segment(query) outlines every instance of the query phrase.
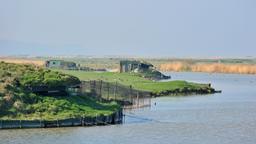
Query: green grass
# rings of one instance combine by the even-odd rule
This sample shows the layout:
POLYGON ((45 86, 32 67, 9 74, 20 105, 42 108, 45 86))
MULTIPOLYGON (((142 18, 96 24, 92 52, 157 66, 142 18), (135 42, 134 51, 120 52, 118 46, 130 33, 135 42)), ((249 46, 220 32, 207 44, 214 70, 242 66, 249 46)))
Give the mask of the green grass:
POLYGON ((79 117, 79 118, 83 116, 89 117, 93 117, 97 115, 109 115, 118 110, 121 107, 115 102, 107 103, 103 103, 95 100, 88 97, 83 96, 63 97, 54 97, 48 96, 50 97, 43 97, 41 102, 30 104, 29 107, 30 111, 34 111, 32 113, 20 112, 18 112, 14 109, 10 109, 7 115, 2 116, 1 119, 30 120, 40 119, 45 120, 67 119, 68 118, 79 117))
POLYGON ((132 85, 135 89, 153 92, 159 92, 168 90, 181 89, 185 87, 192 89, 208 88, 208 84, 201 84, 183 81, 178 80, 174 81, 162 82, 152 81, 139 76, 137 74, 131 73, 123 73, 103 72, 89 72, 79 71, 61 70, 57 70, 64 73, 72 75, 77 77, 81 80, 101 80, 109 82, 117 82, 121 84, 129 86, 130 85, 132 85))

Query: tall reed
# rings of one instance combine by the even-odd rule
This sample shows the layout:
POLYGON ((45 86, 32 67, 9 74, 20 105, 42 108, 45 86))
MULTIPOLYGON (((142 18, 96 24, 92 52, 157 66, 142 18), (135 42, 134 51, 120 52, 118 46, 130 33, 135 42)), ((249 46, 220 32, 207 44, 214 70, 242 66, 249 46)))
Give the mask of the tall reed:
POLYGON ((256 65, 252 64, 233 64, 215 63, 200 63, 190 64, 183 62, 173 62, 171 63, 161 64, 159 68, 162 71, 185 71, 200 72, 219 73, 230 73, 247 74, 256 74, 256 65))

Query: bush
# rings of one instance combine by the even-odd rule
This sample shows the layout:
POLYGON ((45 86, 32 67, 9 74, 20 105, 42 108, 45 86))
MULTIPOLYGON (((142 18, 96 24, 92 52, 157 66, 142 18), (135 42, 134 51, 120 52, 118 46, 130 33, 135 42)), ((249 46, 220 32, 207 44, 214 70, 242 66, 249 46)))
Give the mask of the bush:
POLYGON ((25 110, 25 105, 22 101, 18 100, 14 102, 13 106, 17 111, 21 112, 25 110))

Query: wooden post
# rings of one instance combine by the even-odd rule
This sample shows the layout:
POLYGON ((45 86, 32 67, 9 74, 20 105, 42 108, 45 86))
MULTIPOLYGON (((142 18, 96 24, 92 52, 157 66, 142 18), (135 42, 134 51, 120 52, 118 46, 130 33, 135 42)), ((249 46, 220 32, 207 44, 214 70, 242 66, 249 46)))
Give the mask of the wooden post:
POLYGON ((99 91, 100 95, 99 94, 100 97, 100 101, 102 98, 102 80, 100 80, 100 89, 99 87, 100 93, 99 91))
POLYGON ((149 100, 149 104, 151 107, 151 99, 152 97, 150 95, 149 100))
POLYGON ((22 121, 20 119, 20 123, 18 124, 20 124, 20 128, 22 128, 22 121))
POLYGON ((142 106, 144 106, 144 101, 145 97, 143 93, 142 98, 142 106))
POLYGON ((123 114, 123 123, 125 123, 125 114, 123 114))
POLYGON ((139 107, 139 92, 137 92, 137 102, 136 103, 138 109, 139 107))
POLYGON ((85 116, 83 114, 82 121, 82 126, 85 126, 85 116))
POLYGON ((130 85, 130 102, 133 103, 132 98, 132 85, 130 85))
POLYGON ((83 81, 81 85, 80 83, 79 90, 79 95, 84 95, 85 91, 84 89, 85 85, 83 81))
POLYGON ((116 81, 114 89, 114 100, 116 100, 116 96, 117 86, 117 81, 116 81))
POLYGON ((107 85, 108 93, 107 100, 109 100, 109 93, 110 87, 108 82, 107 85))
POLYGON ((95 124, 96 122, 95 126, 96 125, 98 124, 97 115, 96 113, 95 124))
POLYGON ((96 80, 94 80, 93 87, 95 94, 97 95, 96 80))
POLYGON ((59 127, 59 123, 57 118, 56 122, 57 120, 57 127, 59 127))
POLYGON ((89 84, 89 89, 91 93, 92 91, 92 84, 90 79, 89 84))

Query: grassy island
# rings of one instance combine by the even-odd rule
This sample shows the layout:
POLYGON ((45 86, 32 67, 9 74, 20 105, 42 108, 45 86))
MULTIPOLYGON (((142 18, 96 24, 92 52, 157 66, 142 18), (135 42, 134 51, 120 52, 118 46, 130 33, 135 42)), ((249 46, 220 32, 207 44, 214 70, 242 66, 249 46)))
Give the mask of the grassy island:
POLYGON ((37 90, 42 88, 54 90, 53 89, 72 86, 80 83, 80 81, 77 77, 66 74, 61 73, 56 71, 48 70, 30 65, 18 64, 12 64, 8 63, 0 62, 0 119, 27 120, 41 119, 46 120, 66 119, 66 118, 86 116, 89 117, 97 115, 109 115, 118 110, 120 107, 117 103, 113 102, 109 103, 100 102, 96 100, 86 96, 81 96, 57 95, 52 96, 51 94, 47 95, 41 95, 37 90))
POLYGON ((194 93, 199 94, 214 93, 215 91, 210 85, 194 83, 183 81, 178 81, 160 82, 147 79, 136 73, 123 73, 101 72, 69 71, 71 70, 51 70, 31 65, 19 64, 13 64, 0 62, 0 119, 13 119, 24 120, 42 119, 47 120, 62 119, 74 117, 79 117, 83 116, 92 117, 96 115, 110 115, 114 112, 120 109, 120 105, 115 102, 102 102, 85 95, 80 95, 72 96, 68 94, 67 89, 73 86, 79 85, 82 82, 79 80, 100 80, 112 83, 116 82, 122 85, 131 86, 135 89, 143 91, 151 92, 153 96, 170 95, 174 94, 175 95, 192 94, 194 93), (44 88, 49 92, 56 92, 58 89, 57 93, 43 93, 44 88))

